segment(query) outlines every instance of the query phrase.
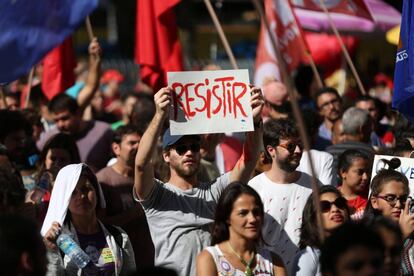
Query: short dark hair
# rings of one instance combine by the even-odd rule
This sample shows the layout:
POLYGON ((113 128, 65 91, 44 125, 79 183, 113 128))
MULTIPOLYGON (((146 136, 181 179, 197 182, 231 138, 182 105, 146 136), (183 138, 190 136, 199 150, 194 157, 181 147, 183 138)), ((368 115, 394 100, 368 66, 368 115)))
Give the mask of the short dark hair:
POLYGON ((355 159, 360 158, 365 159, 363 160, 368 160, 368 156, 360 151, 355 149, 351 149, 343 152, 339 157, 338 162, 338 166, 337 171, 340 176, 340 172, 347 171, 351 166, 355 159))
POLYGON ((127 91, 121 95, 120 99, 122 103, 125 103, 127 99, 131 97, 138 98, 138 96, 137 92, 131 91, 127 91))
POLYGON ((32 132, 32 127, 30 124, 23 115, 22 111, 0 110, 0 142, 4 142, 4 139, 10 134, 17 131, 23 130, 26 134, 30 136, 32 132))
POLYGON ((29 255, 32 266, 33 264, 32 270, 30 275, 41 276, 46 275, 46 250, 37 225, 32 221, 14 214, 2 214, 0 217, 0 264, 3 275, 18 275, 18 272, 21 271, 20 263, 22 254, 26 252, 29 255))
POLYGON ((136 95, 137 99, 137 101, 134 107, 130 116, 130 123, 133 125, 139 125, 148 126, 153 117, 155 113, 155 106, 153 96, 149 95, 145 93, 140 93, 136 95))
POLYGON ((49 111, 53 113, 57 113, 65 111, 69 111, 72 114, 76 114, 79 108, 77 101, 73 98, 66 94, 62 93, 61 93, 52 98, 52 100, 48 103, 48 107, 49 111))
MULTIPOLYGON (((308 246, 320 249, 322 245, 322 242, 318 232, 316 207, 315 206, 313 198, 313 192, 308 198, 304 207, 303 212, 302 218, 301 233, 300 237, 299 246, 302 250, 308 246)), ((338 189, 330 185, 324 185, 319 188, 319 195, 327 193, 334 193, 338 198, 343 196, 338 190, 338 189)), ((347 216, 347 220, 351 219, 350 218, 350 210, 346 207, 347 216)))
POLYGON ((128 124, 129 125, 124 125, 117 128, 114 132, 113 139, 113 143, 119 144, 121 143, 124 136, 127 135, 136 133, 140 136, 142 136, 144 131, 144 130, 128 124))
POLYGON ((372 97, 368 95, 362 95, 358 97, 355 102, 355 106, 360 102, 373 101, 376 106, 376 103, 375 98, 372 97))
MULTIPOLYGON (((280 142, 280 139, 286 139, 290 138, 299 137, 299 133, 293 121, 289 119, 270 119, 264 124, 263 143, 265 150, 268 145, 273 147, 278 146, 280 142)), ((265 151, 268 158, 269 157, 266 149, 265 151)))
POLYGON ((254 189, 247 185, 243 183, 239 182, 233 182, 226 187, 219 199, 216 209, 215 213, 215 217, 212 229, 212 239, 211 244, 214 245, 229 239, 229 229, 228 220, 230 216, 233 209, 233 204, 241 195, 245 194, 253 196, 258 206, 260 211, 260 215, 263 222, 264 214, 264 208, 260 196, 254 189))
POLYGON ((377 250, 383 255, 384 249, 384 244, 379 234, 361 222, 355 222, 349 221, 335 229, 332 233, 326 240, 322 247, 320 259, 322 273, 330 272, 334 275, 337 275, 336 267, 340 257, 349 250, 357 246, 362 246, 370 249, 377 250))
MULTIPOLYGON (((315 103, 317 104, 319 97, 320 97, 325 94, 332 94, 336 95, 336 96, 340 101, 342 100, 338 92, 335 88, 326 86, 321 88, 320 88, 315 95, 315 103)), ((318 109, 321 107, 317 106, 318 109)))

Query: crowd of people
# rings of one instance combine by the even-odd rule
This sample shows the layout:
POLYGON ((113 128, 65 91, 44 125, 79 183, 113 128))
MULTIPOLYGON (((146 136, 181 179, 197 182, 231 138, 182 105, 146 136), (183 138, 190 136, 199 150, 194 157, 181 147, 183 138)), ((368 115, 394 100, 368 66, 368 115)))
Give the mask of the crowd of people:
POLYGON ((44 95, 39 74, 27 97, 27 87, 15 84, 5 87, 0 106, 0 262, 4 275, 248 275, 414 275, 414 205, 410 197, 410 182, 400 169, 400 157, 411 158, 414 151, 414 126, 400 114, 390 110, 390 103, 383 94, 385 82, 375 82, 369 96, 352 93, 340 95, 334 87, 317 87, 307 68, 297 74, 294 85, 311 148, 305 148, 298 127, 293 118, 289 94, 283 83, 271 78, 249 91, 254 131, 231 134, 217 133, 172 136, 168 124, 173 92, 172 87, 164 87, 154 93, 121 91, 122 75, 112 68, 101 75, 101 48, 96 38, 89 46, 89 63, 86 70, 80 70, 75 86, 49 100, 44 95), (81 267, 57 244, 61 234, 68 234, 88 257, 87 265, 81 267), (395 156, 381 161, 385 166, 379 169, 371 179, 375 154, 395 156))

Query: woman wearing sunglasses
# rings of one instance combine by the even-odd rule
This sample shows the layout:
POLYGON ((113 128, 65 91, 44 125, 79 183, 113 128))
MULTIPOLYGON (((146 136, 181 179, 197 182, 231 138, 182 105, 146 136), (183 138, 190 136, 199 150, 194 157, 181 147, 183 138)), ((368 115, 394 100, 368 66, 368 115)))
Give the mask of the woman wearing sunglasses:
POLYGON ((277 256, 265 249, 259 249, 259 244, 261 241, 261 230, 264 217, 264 213, 263 204, 259 195, 253 188, 240 182, 232 182, 223 192, 219 199, 215 214, 215 218, 212 230, 212 246, 206 248, 198 255, 196 267, 197 276, 223 276, 227 275, 240 276, 262 276, 273 275, 280 276, 287 275, 282 260, 277 256))
POLYGON ((383 162, 387 163, 389 168, 381 170, 372 180, 371 185, 371 192, 364 216, 368 218, 376 217, 381 215, 399 224, 404 240, 405 238, 401 267, 401 271, 402 275, 414 275, 414 264, 411 257, 414 256, 414 242, 413 238, 414 228, 414 215, 410 207, 409 208, 411 200, 408 199, 409 193, 409 185, 408 180, 404 174, 394 170, 400 166, 400 162, 395 162, 383 160, 383 162))
MULTIPOLYGON (((321 275, 320 267, 319 263, 320 251, 322 244, 318 231, 316 209, 312 195, 310 195, 303 210, 301 233, 299 245, 301 250, 295 258, 293 268, 292 275, 310 276, 321 275)), ((335 187, 328 185, 320 187, 319 191, 320 197, 320 208, 322 215, 322 226, 326 237, 329 236, 333 230, 345 222, 349 220, 350 216, 347 201, 335 187)))

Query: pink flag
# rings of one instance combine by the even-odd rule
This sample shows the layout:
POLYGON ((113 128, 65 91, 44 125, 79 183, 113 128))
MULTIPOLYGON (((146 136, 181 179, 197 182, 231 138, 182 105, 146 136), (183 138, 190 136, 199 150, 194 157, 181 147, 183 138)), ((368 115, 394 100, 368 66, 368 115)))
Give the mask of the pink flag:
MULTIPOLYGON (((351 15, 362 17, 372 20, 371 14, 364 0, 323 0, 325 5, 329 12, 346 14, 351 15)), ((322 11, 320 0, 291 0, 292 4, 293 5, 299 8, 318 11, 322 11)))
MULTIPOLYGON (((296 24, 294 14, 288 1, 282 0, 265 0, 265 13, 271 29, 272 34, 275 36, 279 50, 287 66, 288 73, 290 73, 298 67, 301 63, 307 63, 305 55, 305 47, 301 41, 300 34, 301 30, 299 26, 296 24)), ((272 46, 270 37, 263 23, 262 23, 256 60, 255 84, 261 87, 263 80, 267 77, 273 77, 279 80, 281 79, 278 62, 272 46)))

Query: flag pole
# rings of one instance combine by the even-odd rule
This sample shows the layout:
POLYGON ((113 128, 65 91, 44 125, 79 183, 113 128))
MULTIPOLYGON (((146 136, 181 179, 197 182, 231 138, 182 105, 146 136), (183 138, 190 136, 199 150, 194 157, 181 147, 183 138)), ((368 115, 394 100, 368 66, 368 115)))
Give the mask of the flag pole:
POLYGON ((90 20, 90 18, 91 17, 87 16, 85 22, 88 35, 90 41, 92 41, 94 37, 94 35, 92 27, 90 20))
POLYGON ((24 107, 25 108, 27 108, 29 104, 30 97, 32 86, 34 74, 35 68, 37 66, 33 66, 31 70, 30 71, 28 79, 28 90, 26 96, 24 107))
POLYGON ((290 80, 290 77, 287 72, 287 68, 285 63, 281 56, 280 52, 277 46, 275 38, 271 30, 265 14, 261 5, 258 0, 252 0, 264 23, 268 33, 271 39, 271 44, 276 55, 278 59, 279 64, 279 68, 281 68, 282 76, 286 75, 287 79, 285 79, 285 82, 288 89, 287 89, 295 120, 297 122, 299 131, 300 137, 305 149, 308 153, 308 161, 310 165, 312 175, 312 179, 311 183, 312 187, 314 205, 316 209, 317 219, 317 224, 319 236, 322 242, 324 239, 324 231, 322 225, 322 220, 319 201, 319 191, 316 177, 315 170, 311 156, 310 148, 310 142, 306 131, 304 122, 301 113, 297 99, 294 93, 293 87, 290 80))
POLYGON ((328 17, 328 21, 332 30, 334 33, 341 47, 342 51, 351 70, 356 80, 358 87, 362 94, 363 95, 367 95, 366 91, 362 83, 358 73, 350 56, 348 51, 345 46, 343 41, 336 27, 328 10, 324 2, 326 0, 319 0, 322 9, 327 16, 328 17))
POLYGON ((239 68, 233 53, 230 47, 221 25, 215 12, 210 2, 210 0, 204 0, 204 2, 210 15, 217 30, 224 47, 232 65, 233 69, 237 70, 239 68))
POLYGON ((258 0, 252 0, 259 15, 265 26, 265 28, 268 34, 274 51, 278 62, 280 73, 281 71, 282 80, 288 89, 289 92, 289 90, 293 91, 293 87, 292 82, 290 76, 287 71, 287 67, 285 62, 279 50, 278 49, 276 40, 271 30, 270 25, 267 19, 264 11, 261 5, 258 0))
POLYGON ((0 84, 0 93, 1 101, 5 108, 6 110, 7 108, 7 104, 4 91, 3 84, 0 84))

